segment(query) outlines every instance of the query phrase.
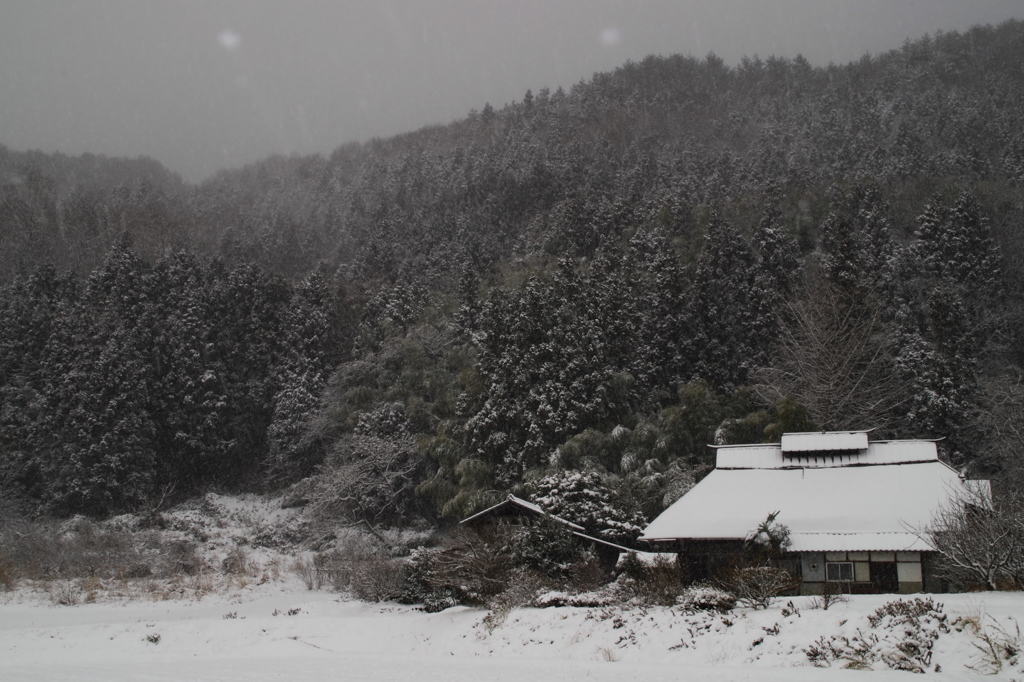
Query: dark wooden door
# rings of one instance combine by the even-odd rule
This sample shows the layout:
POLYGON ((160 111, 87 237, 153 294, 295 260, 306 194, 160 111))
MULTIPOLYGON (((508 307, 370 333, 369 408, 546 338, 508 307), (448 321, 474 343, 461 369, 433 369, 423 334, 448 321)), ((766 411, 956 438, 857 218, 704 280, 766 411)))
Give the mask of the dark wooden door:
POLYGON ((872 562, 870 565, 870 575, 871 583, 879 593, 897 593, 899 590, 897 567, 895 562, 872 562))

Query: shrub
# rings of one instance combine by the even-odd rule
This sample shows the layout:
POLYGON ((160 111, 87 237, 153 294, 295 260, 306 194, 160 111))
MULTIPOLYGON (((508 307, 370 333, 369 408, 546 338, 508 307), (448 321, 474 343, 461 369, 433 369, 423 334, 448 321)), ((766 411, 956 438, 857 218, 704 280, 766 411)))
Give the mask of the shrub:
POLYGON ((604 569, 596 559, 588 554, 585 559, 572 564, 568 568, 565 583, 566 589, 578 594, 593 591, 608 583, 611 577, 606 569, 604 569))
POLYGON ((1021 661, 1021 654, 1024 649, 1024 640, 1017 621, 1011 619, 1013 623, 1013 631, 1000 625, 993 619, 990 627, 985 626, 984 617, 978 619, 974 631, 974 640, 972 644, 979 653, 974 662, 967 667, 984 674, 995 675, 1002 671, 1006 667, 1016 667, 1021 661))
POLYGON ((490 635, 493 631, 504 623, 512 609, 510 605, 499 602, 494 605, 482 620, 482 624, 490 635))
MULTIPOLYGON (((405 574, 405 580, 402 592, 396 599, 399 603, 408 604, 417 604, 422 603, 428 612, 436 612, 430 608, 426 608, 428 601, 433 603, 440 604, 448 599, 452 600, 451 606, 459 604, 458 593, 450 587, 435 587, 430 579, 433 571, 432 560, 432 555, 439 550, 431 548, 417 548, 412 551, 409 557, 405 574)), ((436 611, 444 610, 450 606, 441 606, 436 611)))
POLYGON ((592 559, 566 525, 547 519, 542 519, 537 522, 526 526, 515 526, 499 527, 493 543, 495 551, 507 556, 512 565, 529 569, 551 578, 567 578, 572 565, 592 559))
POLYGON ((508 609, 534 604, 539 596, 545 592, 551 586, 550 582, 545 580, 540 574, 527 568, 520 567, 510 571, 508 586, 488 601, 487 605, 493 610, 502 606, 508 609))
POLYGON ((780 596, 793 589, 797 584, 789 572, 783 569, 770 566, 751 566, 732 569, 727 572, 722 582, 724 587, 734 594, 739 602, 746 606, 756 608, 767 608, 780 596))
POLYGON ((827 610, 833 605, 839 603, 845 603, 849 601, 849 597, 843 593, 843 584, 836 582, 825 582, 823 588, 823 594, 811 600, 811 608, 819 608, 823 610, 827 610))
POLYGON ((353 533, 344 536, 334 550, 317 554, 314 558, 314 563, 322 582, 331 584, 338 591, 352 591, 354 580, 361 579, 358 575, 365 571, 364 564, 377 565, 393 556, 391 549, 377 538, 365 533, 353 533))
POLYGON ((367 534, 354 533, 345 536, 336 549, 314 555, 310 561, 296 562, 295 569, 309 589, 316 589, 329 582, 335 590, 349 592, 361 600, 377 602, 402 598, 406 590, 408 562, 393 557, 391 548, 378 539, 367 534))
POLYGON ((234 547, 222 561, 222 570, 225 574, 234 575, 256 576, 260 570, 259 563, 250 557, 249 552, 243 547, 234 547))
POLYGON ((213 590, 213 583, 209 575, 203 572, 185 576, 184 581, 184 589, 192 594, 195 598, 200 599, 206 594, 213 590))
POLYGON ((364 601, 378 602, 398 599, 402 595, 405 585, 406 564, 402 560, 379 556, 354 563, 350 570, 349 576, 350 590, 358 598, 364 601))
POLYGON ((14 563, 2 555, 0 555, 0 589, 5 590, 12 590, 16 581, 14 574, 14 563))
POLYGON ((736 596, 729 592, 705 583, 698 583, 688 587, 678 596, 676 601, 677 605, 688 611, 710 611, 727 612, 735 606, 737 600, 736 596))
POLYGON ((803 650, 809 661, 815 667, 823 668, 832 666, 833 662, 843 661, 843 668, 859 670, 870 670, 874 661, 878 658, 873 649, 879 644, 879 638, 873 634, 865 635, 858 630, 852 637, 834 635, 828 638, 822 636, 811 645, 803 650))
POLYGON ((538 608, 546 608, 568 606, 586 608, 595 608, 619 605, 624 595, 614 585, 603 589, 575 594, 556 590, 546 592, 537 596, 532 604, 538 608))
POLYGON ((0 523, 0 563, 10 582, 20 578, 37 579, 114 578, 120 579, 202 571, 205 565, 197 551, 197 546, 192 541, 165 542, 159 533, 152 531, 132 531, 113 523, 97 524, 82 518, 76 518, 60 524, 46 520, 30 522, 17 519, 7 519, 0 523))
POLYGON ((629 598, 642 604, 670 606, 676 604, 678 596, 683 592, 686 586, 686 575, 674 559, 660 555, 650 562, 645 562, 639 559, 636 554, 630 553, 625 557, 620 565, 619 585, 629 598))
POLYGON ((295 559, 291 567, 292 572, 298 576, 305 586, 307 590, 314 590, 319 589, 322 585, 322 577, 321 573, 313 560, 300 556, 295 559))
POLYGON ((942 632, 949 632, 946 615, 942 613, 942 604, 936 604, 929 598, 908 600, 898 600, 886 603, 867 617, 873 632, 865 634, 858 629, 853 636, 835 635, 828 638, 822 637, 803 651, 815 667, 829 667, 834 662, 843 661, 846 668, 871 669, 875 663, 881 662, 891 669, 922 673, 931 665, 933 644, 942 632))
POLYGON ((542 521, 528 525, 500 525, 484 536, 471 529, 458 528, 442 541, 439 547, 413 549, 406 566, 406 582, 399 599, 404 603, 427 603, 448 604, 451 600, 468 605, 489 605, 511 598, 511 590, 520 589, 528 576, 530 584, 549 589, 556 587, 578 591, 591 590, 607 581, 608 575, 599 565, 591 552, 582 546, 568 527, 553 521, 542 521))
POLYGON ((436 613, 458 605, 459 601, 454 591, 450 589, 443 589, 428 593, 422 599, 416 601, 422 601, 422 610, 428 613, 436 613))
POLYGON ((200 553, 198 544, 192 540, 185 539, 172 541, 166 551, 172 573, 180 573, 191 576, 199 574, 205 571, 207 567, 206 562, 200 553))
POLYGON ((868 620, 873 628, 877 628, 885 622, 891 623, 890 628, 906 623, 916 623, 927 617, 932 617, 945 624, 947 616, 942 613, 943 607, 941 603, 936 604, 930 597, 907 600, 895 600, 887 603, 868 616, 868 620))
POLYGON ((509 572, 515 567, 509 552, 501 551, 505 544, 488 543, 475 532, 460 528, 444 539, 440 547, 414 552, 410 558, 411 564, 406 593, 408 599, 414 594, 425 595, 444 592, 456 595, 460 603, 481 605, 507 587, 509 572))
POLYGON ((54 604, 65 606, 72 606, 76 605, 80 602, 82 590, 76 581, 64 580, 54 582, 51 586, 51 599, 54 604))

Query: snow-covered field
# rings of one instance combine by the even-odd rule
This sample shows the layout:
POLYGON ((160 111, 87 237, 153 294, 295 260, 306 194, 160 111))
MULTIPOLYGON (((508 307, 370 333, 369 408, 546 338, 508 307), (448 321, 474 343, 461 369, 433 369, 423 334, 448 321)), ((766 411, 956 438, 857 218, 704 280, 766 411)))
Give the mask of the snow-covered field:
MULTIPOLYGON (((1015 623, 1024 618, 1024 593, 937 595, 945 621, 927 615, 908 639, 905 625, 889 619, 872 628, 868 617, 896 596, 857 596, 822 611, 807 597, 780 600, 767 610, 736 609, 728 613, 687 613, 677 608, 620 607, 517 609, 504 613, 460 607, 433 614, 397 604, 366 604, 329 590, 310 591, 288 567, 290 557, 254 548, 248 557, 261 566, 254 576, 215 574, 206 579, 124 581, 81 587, 77 606, 58 606, 54 599, 62 584, 22 581, 14 590, 0 593, 0 680, 319 680, 479 681, 670 680, 907 680, 910 673, 890 669, 885 660, 899 654, 900 643, 933 643, 926 667, 928 676, 946 680, 984 679, 979 633, 988 633, 992 642, 1007 636, 1022 645, 1015 623), (850 656, 829 660, 830 668, 812 667, 805 649, 830 642, 850 656), (844 669, 852 663, 875 671, 844 669)), ((213 565, 243 538, 287 526, 296 520, 269 502, 208 496, 202 515, 195 508, 170 514, 175 526, 201 530, 213 565)), ((1024 680, 1023 663, 1004 660, 997 678, 1024 680)))
MULTIPOLYGON (((405 606, 364 604, 326 591, 308 591, 295 579, 235 589, 198 599, 151 600, 139 599, 67 606, 54 606, 46 595, 24 587, 0 598, 0 680, 251 680, 304 679, 397 680, 682 680, 842 680, 867 672, 811 667, 803 650, 822 635, 868 633, 867 615, 893 597, 863 596, 825 610, 811 609, 808 597, 792 600, 799 613, 781 603, 765 611, 736 610, 727 615, 687 614, 673 608, 560 608, 512 610, 504 619, 486 619, 486 610, 459 607, 430 615, 405 606)), ((935 642, 930 674, 938 664, 942 680, 975 679, 983 676, 965 667, 980 661, 971 627, 953 627, 935 642)), ((1024 595, 1006 593, 990 595, 944 595, 941 599, 949 618, 977 618, 981 612, 1012 629, 1010 618, 1024 614, 1024 595)), ((907 679, 908 673, 889 670, 880 664, 871 679, 907 679)), ((1000 672, 1000 677, 1024 679, 1020 666, 1000 672)))

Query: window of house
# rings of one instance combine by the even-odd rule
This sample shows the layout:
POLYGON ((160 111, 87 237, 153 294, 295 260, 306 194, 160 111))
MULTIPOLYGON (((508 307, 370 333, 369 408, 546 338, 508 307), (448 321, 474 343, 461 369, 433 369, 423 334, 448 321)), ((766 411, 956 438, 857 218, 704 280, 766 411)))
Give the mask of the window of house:
POLYGON ((852 582, 854 579, 854 569, 853 562, 826 562, 826 580, 830 582, 852 582))

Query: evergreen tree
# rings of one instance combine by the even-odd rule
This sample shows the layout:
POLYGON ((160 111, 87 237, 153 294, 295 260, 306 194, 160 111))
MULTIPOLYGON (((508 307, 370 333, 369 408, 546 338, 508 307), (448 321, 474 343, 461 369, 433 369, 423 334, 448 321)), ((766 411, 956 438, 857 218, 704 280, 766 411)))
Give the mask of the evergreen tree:
POLYGON ((834 189, 833 208, 821 227, 821 270, 828 280, 850 295, 852 300, 862 299, 870 304, 887 305, 891 299, 897 253, 888 217, 890 208, 882 198, 880 188, 874 184, 856 186, 846 197, 834 189))
POLYGON ((468 339, 476 331, 479 323, 480 310, 481 304, 478 291, 479 287, 479 277, 470 265, 465 264, 461 273, 458 286, 458 291, 460 306, 453 319, 461 331, 468 339))
POLYGON ((0 478, 0 488, 37 497, 41 495, 43 482, 40 470, 42 462, 42 444, 47 441, 46 422, 50 405, 47 394, 45 352, 50 339, 61 320, 75 304, 79 294, 77 280, 68 273, 59 274, 53 266, 40 266, 30 277, 18 280, 0 290, 0 319, 5 320, 4 333, 0 335, 0 469, 5 473, 0 478))
POLYGON ((218 462, 223 461, 228 445, 225 436, 228 403, 224 382, 224 367, 214 345, 213 327, 221 322, 213 317, 205 267, 193 256, 185 252, 176 252, 156 264, 147 278, 147 287, 151 298, 144 324, 153 332, 153 344, 150 357, 153 375, 150 391, 150 412, 153 416, 162 485, 184 492, 195 489, 216 474, 218 462))
POLYGON ((897 368, 911 385, 910 400, 907 412, 909 427, 915 436, 945 439, 940 446, 955 464, 962 465, 977 456, 980 434, 976 428, 978 403, 977 380, 977 341, 971 317, 954 287, 941 284, 933 290, 929 299, 925 327, 915 334, 907 334, 897 361, 897 368))
POLYGON ((908 301, 901 316, 902 340, 897 360, 901 373, 914 388, 912 401, 907 414, 908 426, 916 434, 945 439, 940 446, 957 465, 967 464, 978 456, 982 439, 977 425, 981 398, 978 388, 979 359, 997 324, 994 302, 1000 297, 1000 257, 988 231, 987 222, 973 194, 962 193, 952 208, 946 207, 939 196, 934 197, 917 219, 916 240, 909 250, 915 267, 907 269, 917 277, 913 285, 926 294, 925 304, 916 315, 912 301, 908 301))
POLYGON ((211 278, 211 314, 217 323, 211 327, 212 344, 218 354, 216 359, 223 367, 222 385, 226 400, 222 437, 226 442, 223 459, 213 465, 215 480, 239 481, 256 476, 268 453, 267 429, 272 419, 275 395, 279 389, 277 369, 281 352, 283 319, 290 292, 284 280, 267 274, 252 264, 244 264, 230 272, 214 269, 211 278))
POLYGON ((550 475, 530 483, 528 487, 531 500, 547 512, 562 519, 583 527, 585 532, 612 542, 633 544, 647 521, 640 511, 605 484, 597 473, 591 472, 567 471, 550 475))
POLYGON ((772 319, 771 298, 759 271, 755 256, 741 236, 730 225, 713 215, 695 275, 689 313, 689 317, 694 333, 691 343, 691 354, 697 359, 694 374, 718 390, 729 392, 747 383, 752 370, 766 363, 772 347, 771 323, 772 319))
POLYGON ((306 441, 309 423, 320 409, 320 398, 325 382, 320 374, 312 372, 309 368, 301 374, 297 373, 297 366, 289 364, 281 371, 278 380, 280 387, 274 397, 274 406, 267 432, 268 443, 267 480, 275 485, 296 480, 309 473, 322 454, 316 451, 315 444, 306 441))
POLYGON ((267 432, 269 451, 267 473, 270 480, 276 483, 294 480, 308 474, 323 456, 323 452, 307 438, 310 423, 319 411, 320 399, 330 375, 347 350, 343 347, 348 336, 337 300, 320 274, 314 273, 296 286, 283 321, 285 338, 276 378, 277 390, 273 399, 273 410, 267 432))
POLYGON ((147 303, 143 263, 123 239, 111 251, 103 267, 90 277, 82 297, 72 314, 64 318, 47 345, 45 382, 51 405, 46 425, 49 436, 44 446, 45 460, 41 468, 44 481, 43 499, 49 508, 60 513, 104 514, 133 508, 146 500, 153 490, 156 478, 155 428, 148 407, 153 368, 149 361, 150 335, 143 322, 147 303))
POLYGON ((774 300, 772 307, 776 307, 791 294, 797 283, 796 277, 800 267, 799 253, 797 244, 780 223, 781 217, 777 204, 778 198, 773 198, 754 231, 753 242, 759 261, 759 268, 765 281, 765 287, 774 300))
POLYGON ((935 196, 917 220, 915 253, 925 274, 957 285, 976 302, 994 297, 1000 288, 1000 257, 990 234, 988 221, 973 193, 963 192, 950 209, 945 206, 941 196, 935 196))
POLYGON ((623 272, 625 294, 623 302, 631 314, 621 316, 624 322, 632 325, 632 332, 621 336, 621 340, 629 345, 629 352, 633 358, 634 373, 642 390, 655 394, 664 393, 670 401, 678 384, 691 370, 691 362, 683 353, 684 340, 689 336, 684 275, 668 236, 661 230, 641 230, 630 240, 627 263, 631 266, 623 272))
POLYGON ((564 261, 557 276, 548 282, 532 278, 522 292, 494 292, 484 307, 479 338, 479 369, 487 382, 486 400, 465 424, 470 451, 496 466, 499 481, 506 486, 520 480, 525 471, 541 465, 559 443, 592 425, 627 414, 635 400, 634 379, 611 361, 606 333, 596 311, 587 308, 586 284, 573 270, 571 263, 564 261))

